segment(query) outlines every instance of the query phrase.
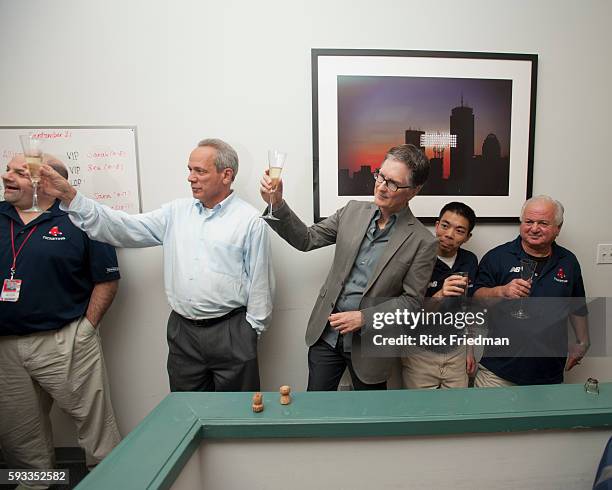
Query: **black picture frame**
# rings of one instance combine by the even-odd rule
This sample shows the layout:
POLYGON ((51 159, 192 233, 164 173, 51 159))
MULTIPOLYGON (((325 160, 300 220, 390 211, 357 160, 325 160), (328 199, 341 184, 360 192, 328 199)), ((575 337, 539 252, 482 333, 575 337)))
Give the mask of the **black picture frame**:
MULTIPOLYGON (((507 149, 507 154, 483 149, 480 155, 475 153, 480 141, 474 136, 474 152, 470 159, 466 155, 462 184, 452 183, 453 177, 459 176, 460 158, 453 155, 456 170, 444 179, 445 165, 451 169, 450 147, 445 148, 450 156, 432 159, 431 187, 422 191, 431 193, 417 195, 410 204, 414 214, 424 223, 434 223, 441 207, 449 201, 460 200, 473 207, 480 223, 517 223, 523 201, 532 195, 538 55, 532 54, 395 50, 311 49, 312 77, 313 181, 314 221, 319 222, 352 199, 371 200, 362 184, 360 194, 351 194, 358 187, 346 183, 356 179, 354 166, 352 179, 348 167, 341 167, 340 155, 348 155, 354 144, 341 144, 339 139, 349 140, 350 128, 359 127, 347 114, 348 100, 358 106, 364 101, 377 100, 377 94, 388 94, 388 90, 375 91, 378 85, 399 87, 398 93, 417 95, 410 87, 416 84, 433 100, 439 101, 435 91, 438 85, 446 87, 440 94, 468 85, 468 94, 457 94, 457 108, 448 107, 449 113, 460 108, 459 113, 472 109, 472 120, 478 121, 478 110, 468 106, 471 97, 481 101, 479 110, 497 115, 500 127, 507 128, 507 138, 499 138, 507 149), (354 93, 356 85, 371 96, 343 96, 354 93), (494 90, 500 91, 501 97, 484 96, 494 90), (500 158, 493 167, 487 158, 500 158), (483 174, 495 171, 492 177, 483 174), (323 179, 321 175, 334 176, 323 179), (464 105, 463 96, 469 101, 464 105)), ((379 148, 386 148, 406 142, 420 132, 429 133, 429 128, 414 131, 408 117, 403 138, 399 137, 401 122, 394 128, 387 147, 378 141, 379 148)), ((361 168, 366 175, 384 160, 384 152, 372 150, 375 161, 361 168)), ((494 133, 489 133, 486 149, 502 147, 494 133)), ((362 130, 369 123, 366 119, 361 126, 363 147, 367 146, 369 135, 362 130)), ((353 159, 342 158, 342 165, 360 165, 353 159)), ((380 111, 353 110, 357 113, 374 114, 380 119, 380 111)), ((481 128, 473 124, 472 133, 487 131, 485 125, 481 128)), ((418 115, 422 119, 429 113, 425 107, 418 115)), ((469 141, 470 137, 459 137, 460 142, 469 141)), ((421 123, 415 118, 414 124, 417 129, 421 123)))

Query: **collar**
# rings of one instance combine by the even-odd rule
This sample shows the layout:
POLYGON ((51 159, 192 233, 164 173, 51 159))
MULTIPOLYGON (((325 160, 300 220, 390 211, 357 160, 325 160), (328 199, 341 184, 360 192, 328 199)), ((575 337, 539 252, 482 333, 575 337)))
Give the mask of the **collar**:
POLYGON ((230 194, 222 201, 218 203, 212 208, 206 208, 199 200, 195 200, 194 204, 200 214, 202 214, 206 217, 210 217, 214 215, 222 213, 231 203, 234 200, 235 192, 232 190, 230 194))
MULTIPOLYGON (((388 220, 387 225, 392 225, 397 221, 399 213, 395 213, 391 215, 390 215, 388 220)), ((373 216, 371 220, 371 222, 375 222, 376 221, 382 217, 382 214, 379 208, 376 208, 376 209, 373 216)))
MULTIPOLYGON (((414 216, 408 204, 406 207, 395 213, 390 216, 390 218, 395 216, 395 222, 399 222, 401 221, 407 224, 413 224, 416 218, 414 216)), ((376 209, 375 213, 381 213, 380 209, 373 203, 370 204, 376 209)))
MULTIPOLYGON (((527 254, 524 250, 522 246, 522 242, 520 234, 514 241, 510 242, 511 246, 510 251, 516 256, 520 258, 527 258, 527 254)), ((554 240, 551 246, 551 250, 550 261, 555 261, 565 256, 567 251, 562 247, 557 244, 554 240)))
MULTIPOLYGON (((448 269, 452 271, 455 270, 459 270, 463 269, 463 265, 467 263, 467 259, 469 255, 463 248, 459 247, 454 257, 455 259, 452 267, 450 269, 447 265, 438 255, 436 258, 436 262, 435 267, 443 267, 444 269, 448 269)), ((448 259, 451 260, 450 256, 448 259)))
MULTIPOLYGON (((536 278, 536 284, 543 277, 556 267, 559 261, 567 255, 567 250, 553 242, 551 246, 551 254, 548 261, 545 263, 544 267, 540 272, 538 278, 536 278)), ((520 235, 512 242, 512 252, 518 259, 523 258, 528 258, 528 254, 524 250, 521 243, 521 239, 520 235)))
MULTIPOLYGON (((67 212, 63 211, 59 208, 59 201, 55 200, 52 206, 48 209, 49 213, 43 213, 35 219, 29 222, 25 227, 36 225, 42 222, 50 220, 53 218, 67 215, 67 212)), ((0 203, 0 214, 4 215, 19 224, 23 224, 22 220, 14 206, 5 201, 0 203)))
POLYGON ((438 255, 437 256, 437 260, 444 264, 446 264, 445 260, 446 261, 451 261, 454 263, 456 263, 458 261, 459 257, 459 248, 458 250, 454 256, 449 257, 445 257, 438 255))

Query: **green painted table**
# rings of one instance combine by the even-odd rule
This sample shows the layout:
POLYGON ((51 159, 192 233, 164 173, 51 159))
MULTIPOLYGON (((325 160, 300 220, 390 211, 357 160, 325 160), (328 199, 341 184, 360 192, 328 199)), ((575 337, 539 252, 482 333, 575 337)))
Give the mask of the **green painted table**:
POLYGON ((82 489, 168 489, 203 439, 244 438, 297 438, 367 437, 483 433, 553 429, 612 427, 612 383, 600 384, 600 395, 587 394, 583 386, 575 384, 502 388, 437 390, 400 390, 380 392, 300 392, 292 394, 292 404, 280 406, 278 393, 264 393, 265 411, 254 414, 251 409, 252 393, 172 393, 163 400, 77 488, 82 489))

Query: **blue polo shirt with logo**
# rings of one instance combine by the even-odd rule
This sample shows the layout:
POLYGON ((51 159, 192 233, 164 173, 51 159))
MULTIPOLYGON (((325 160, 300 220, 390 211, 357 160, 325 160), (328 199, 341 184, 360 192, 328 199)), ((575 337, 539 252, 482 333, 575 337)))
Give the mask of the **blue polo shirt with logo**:
MULTIPOLYGON (((533 352, 539 341, 543 349, 552 341, 557 344, 555 352, 567 348, 567 315, 586 316, 585 291, 579 263, 574 254, 565 248, 553 243, 550 257, 545 263, 542 270, 532 281, 530 298, 557 298, 557 302, 547 300, 533 306, 536 317, 539 310, 547 311, 546 322, 540 319, 524 320, 511 319, 508 313, 511 309, 516 309, 516 301, 501 302, 491 318, 493 332, 517 332, 524 331, 524 340, 529 352, 533 352), (566 298, 583 298, 570 301, 566 298)), ((480 363, 498 376, 519 385, 562 383, 566 357, 521 357, 517 355, 511 357, 491 356, 496 348, 486 347, 480 363)), ((514 240, 492 249, 481 260, 473 292, 482 287, 490 288, 507 284, 514 279, 520 278, 520 260, 530 258, 522 248, 520 235, 514 240)))
POLYGON ((445 280, 456 272, 467 272, 469 281, 468 292, 468 296, 472 296, 474 284, 478 269, 478 260, 475 254, 470 251, 459 248, 457 251, 457 255, 452 268, 437 258, 429 285, 425 295, 427 297, 431 297, 441 289, 445 280))
POLYGON ((66 212, 60 210, 57 200, 49 210, 25 226, 12 204, 0 201, 0 283, 9 278, 13 257, 11 242, 11 221, 13 225, 15 252, 19 249, 32 229, 36 227, 17 256, 15 278, 22 281, 19 298, 16 302, 0 301, 0 336, 11 335, 23 335, 36 332, 59 329, 85 314, 95 284, 120 279, 116 253, 112 246, 91 240, 71 222, 66 212))
MULTIPOLYGON (((468 296, 472 296, 474 283, 478 268, 478 261, 476 255, 469 251, 459 248, 452 268, 437 257, 425 297, 431 297, 442 289, 443 284, 446 279, 457 272, 468 272, 468 296)), ((449 337, 465 331, 456 329, 454 325, 421 325, 412 333, 430 335, 435 338, 440 337, 448 340, 446 345, 425 345, 419 346, 426 350, 439 353, 445 353, 458 349, 448 343, 449 337)), ((460 297, 446 297, 434 300, 426 300, 424 304, 424 310, 444 313, 449 312, 460 312, 465 298, 460 297)))

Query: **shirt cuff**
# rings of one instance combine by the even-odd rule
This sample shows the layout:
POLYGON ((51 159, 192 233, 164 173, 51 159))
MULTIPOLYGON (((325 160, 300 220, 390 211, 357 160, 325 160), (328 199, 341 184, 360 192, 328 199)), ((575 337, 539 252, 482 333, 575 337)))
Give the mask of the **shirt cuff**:
POLYGON ((77 210, 83 206, 84 202, 87 198, 81 193, 78 190, 76 194, 72 200, 69 206, 65 206, 63 202, 60 202, 59 209, 67 212, 77 210))
POLYGON ((261 334, 265 329, 265 324, 257 320, 251 315, 247 312, 246 315, 246 319, 247 321, 256 332, 259 337, 261 334))

